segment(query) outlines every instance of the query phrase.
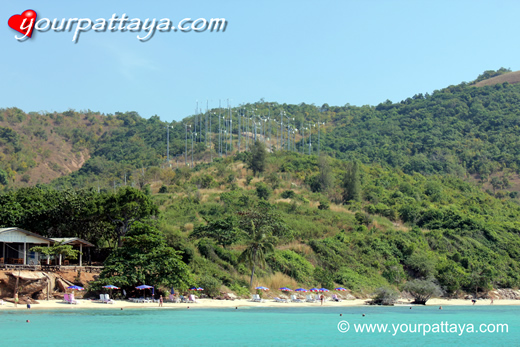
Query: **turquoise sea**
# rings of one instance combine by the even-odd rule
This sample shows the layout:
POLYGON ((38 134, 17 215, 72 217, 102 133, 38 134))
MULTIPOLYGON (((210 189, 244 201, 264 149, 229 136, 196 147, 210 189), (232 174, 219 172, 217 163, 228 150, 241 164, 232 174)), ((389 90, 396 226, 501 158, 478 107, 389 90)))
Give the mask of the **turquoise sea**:
POLYGON ((485 306, 444 307, 442 311, 435 307, 401 307, 359 307, 267 308, 211 309, 185 308, 90 310, 79 308, 53 311, 20 309, 0 312, 1 345, 36 346, 64 345, 89 346, 157 345, 162 346, 177 345, 235 345, 239 346, 280 345, 354 345, 373 346, 388 345, 411 346, 444 345, 518 345, 520 341, 520 307, 485 306), (387 332, 355 332, 356 324, 387 324, 387 332), (465 331, 443 332, 465 324, 465 331), (425 325, 434 331, 437 326, 438 332, 424 332, 425 325), (339 332, 338 325, 343 329, 349 325, 349 330, 344 333, 339 332), (481 329, 502 330, 502 332, 477 331, 481 329), (474 332, 468 332, 470 323, 474 326, 474 332), (496 324, 507 324, 507 333, 505 327, 496 324))

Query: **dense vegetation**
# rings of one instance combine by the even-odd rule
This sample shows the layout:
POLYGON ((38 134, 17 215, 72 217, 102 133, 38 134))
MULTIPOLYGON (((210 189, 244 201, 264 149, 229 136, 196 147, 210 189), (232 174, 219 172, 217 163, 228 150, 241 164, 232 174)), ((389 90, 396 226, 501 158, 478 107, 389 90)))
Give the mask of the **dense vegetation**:
POLYGON ((182 260, 188 264, 198 285, 219 286, 223 284, 238 292, 249 286, 251 268, 247 262, 240 262, 240 256, 252 241, 256 229, 270 238, 274 251, 264 253, 265 267, 256 262, 254 282, 270 286, 295 285, 344 286, 358 293, 372 294, 373 289, 386 286, 402 289, 406 282, 413 279, 435 279, 448 294, 486 291, 494 287, 515 287, 519 286, 520 253, 519 223, 520 207, 511 199, 501 200, 491 197, 475 186, 455 177, 412 175, 374 165, 355 164, 286 152, 266 156, 266 169, 261 177, 250 180, 248 164, 240 161, 242 155, 198 166, 193 170, 177 169, 172 178, 154 184, 153 191, 164 191, 147 196, 134 189, 119 188, 116 192, 76 191, 58 191, 48 188, 26 188, 0 196, 2 226, 15 225, 51 236, 80 236, 100 246, 117 245, 119 223, 105 215, 111 210, 106 206, 117 196, 131 196, 136 199, 153 200, 159 211, 147 210, 141 220, 161 231, 169 247, 181 252, 182 260), (346 191, 359 189, 358 197, 345 202, 346 191), (314 181, 329 182, 323 190, 312 192, 311 187, 322 187, 314 181), (267 197, 257 188, 263 185, 268 189, 267 197), (95 223, 88 228, 77 228, 85 222, 95 223), (74 218, 70 214, 70 204, 74 205, 74 218))
MULTIPOLYGON (((370 294, 377 288, 386 293, 412 287, 442 288, 449 296, 463 292, 484 292, 491 289, 520 286, 520 208, 512 181, 520 168, 517 138, 520 86, 507 84, 478 88, 463 83, 426 95, 419 94, 399 103, 386 102, 374 107, 290 105, 261 102, 229 110, 211 110, 211 132, 205 132, 205 118, 198 114, 170 127, 170 163, 166 163, 166 124, 155 117, 145 120, 134 112, 105 116, 68 111, 66 115, 27 115, 16 109, 1 110, 0 122, 14 123, 0 127, 1 154, 0 185, 6 190, 0 197, 0 226, 17 226, 52 237, 78 236, 112 252, 105 276, 120 272, 121 259, 134 257, 141 241, 169 259, 170 265, 182 269, 183 276, 153 278, 153 271, 121 278, 121 285, 152 280, 163 286, 197 284, 217 294, 222 284, 243 295, 252 282, 272 287, 291 286, 344 286, 357 293, 370 294), (77 151, 87 150, 90 156, 81 169, 45 185, 16 189, 17 177, 32 165, 28 158, 41 156, 25 141, 37 132, 40 125, 56 141, 66 137, 77 151), (232 133, 219 132, 219 114, 232 119, 232 133), (469 175, 477 176, 482 184, 489 180, 493 190, 486 191, 467 180, 469 175), (33 124, 32 133, 18 131, 15 119, 33 124), (75 121, 82 123, 85 131, 67 131, 75 121), (283 113, 284 131, 280 133, 279 121, 283 113), (21 162, 29 163, 25 170, 21 162)), ((504 72, 486 71, 486 77, 504 72)), ((134 264, 143 264, 137 256, 134 264)))

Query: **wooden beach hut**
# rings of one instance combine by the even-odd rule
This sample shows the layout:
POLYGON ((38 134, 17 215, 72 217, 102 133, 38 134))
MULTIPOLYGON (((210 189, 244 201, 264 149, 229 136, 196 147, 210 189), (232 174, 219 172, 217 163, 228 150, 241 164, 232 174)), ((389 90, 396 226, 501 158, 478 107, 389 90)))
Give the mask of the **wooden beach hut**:
MULTIPOLYGON (((91 243, 80 238, 76 238, 72 237, 73 238, 50 238, 55 242, 60 243, 64 245, 70 245, 78 248, 80 252, 79 255, 79 266, 82 266, 83 254, 83 248, 85 247, 89 248, 90 247, 96 247, 91 243)), ((59 259, 59 265, 62 265, 62 259, 60 254, 59 259)), ((69 265, 67 260, 67 263, 63 265, 69 265)))
POLYGON ((8 228, 0 228, 0 264, 29 265, 36 265, 40 264, 42 255, 36 252, 31 252, 30 249, 34 246, 39 245, 37 246, 45 245, 49 246, 55 242, 51 239, 47 238, 32 232, 16 227, 12 227, 8 228))

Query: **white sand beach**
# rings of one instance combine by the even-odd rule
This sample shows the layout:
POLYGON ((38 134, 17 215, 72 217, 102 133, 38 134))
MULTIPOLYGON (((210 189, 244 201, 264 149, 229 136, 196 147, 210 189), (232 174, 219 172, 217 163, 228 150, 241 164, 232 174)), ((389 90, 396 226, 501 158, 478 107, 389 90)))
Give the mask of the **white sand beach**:
MULTIPOLYGON (((310 303, 306 302, 300 303, 292 303, 294 302, 282 303, 276 302, 270 299, 266 299, 262 302, 254 302, 245 299, 227 300, 199 299, 197 303, 178 303, 164 302, 163 307, 161 308, 158 303, 138 303, 122 300, 115 300, 113 304, 107 304, 93 300, 79 299, 79 304, 75 305, 66 303, 61 300, 42 300, 37 304, 32 304, 30 309, 127 309, 150 308, 165 309, 176 309, 219 308, 264 307, 319 307, 321 303, 310 303)), ((474 304, 470 300, 454 299, 432 299, 428 301, 426 306, 470 306, 474 304)), ((340 302, 325 301, 323 307, 352 307, 365 305, 366 299, 356 299, 354 300, 344 300, 340 302)), ((4 305, 0 305, 0 310, 10 310, 15 309, 22 310, 27 309, 25 304, 19 304, 16 309, 13 303, 3 301, 4 305)), ((493 305, 520 305, 520 300, 501 300, 495 299, 493 305)), ((487 306, 491 305, 490 300, 478 300, 474 306, 487 306)), ((411 305, 405 301, 401 301, 406 303, 397 305, 411 305)))

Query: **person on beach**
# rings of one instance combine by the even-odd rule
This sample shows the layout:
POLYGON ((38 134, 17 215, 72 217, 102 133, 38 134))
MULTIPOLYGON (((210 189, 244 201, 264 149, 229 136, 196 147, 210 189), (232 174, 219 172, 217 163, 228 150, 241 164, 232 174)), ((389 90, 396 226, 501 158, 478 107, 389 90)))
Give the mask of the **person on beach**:
POLYGON ((320 296, 321 305, 323 305, 324 301, 324 296, 322 293, 320 296))
POLYGON ((160 295, 159 302, 159 307, 163 307, 163 297, 164 296, 160 295))
POLYGON ((474 305, 476 304, 476 299, 472 299, 473 306, 474 305))
POLYGON ((18 293, 15 293, 14 299, 15 305, 15 307, 17 307, 19 299, 18 297, 18 293))
POLYGON ((492 296, 491 299, 490 304, 492 305, 494 303, 494 299, 492 296))

